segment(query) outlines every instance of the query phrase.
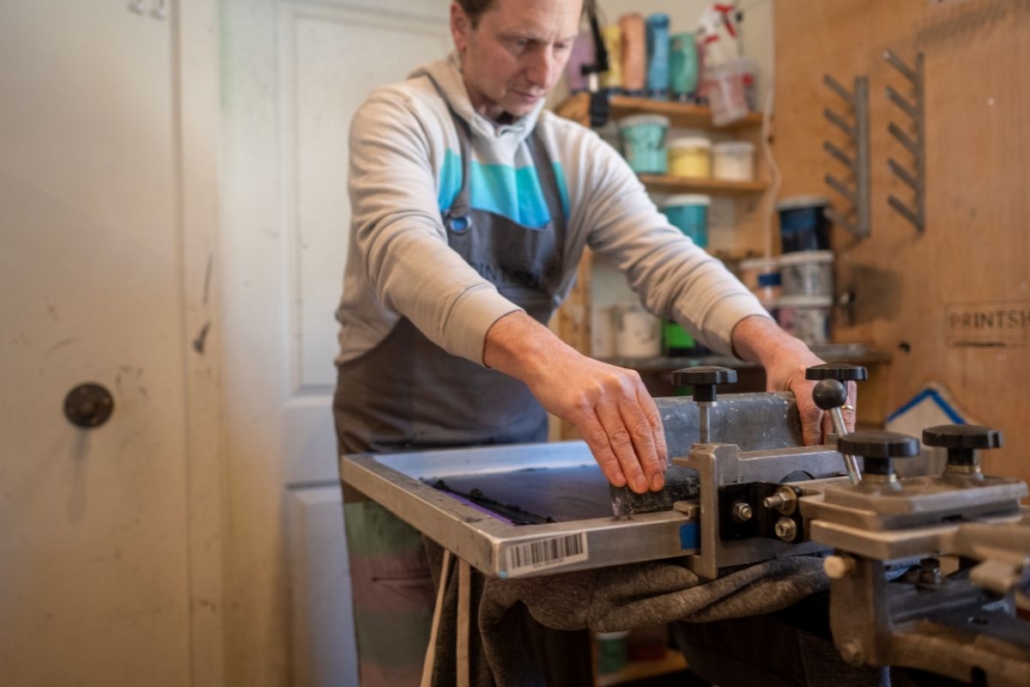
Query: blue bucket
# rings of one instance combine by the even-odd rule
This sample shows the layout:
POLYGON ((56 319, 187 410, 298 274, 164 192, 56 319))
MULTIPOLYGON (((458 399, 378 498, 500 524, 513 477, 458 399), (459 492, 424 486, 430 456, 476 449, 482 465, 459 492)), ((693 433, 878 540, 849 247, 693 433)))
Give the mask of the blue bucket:
POLYGON ((663 210, 670 223, 690 238, 701 248, 707 248, 708 244, 707 217, 711 200, 709 196, 703 195, 686 194, 669 197, 664 204, 663 210))
POLYGON ((669 126, 669 118, 659 115, 635 115, 621 119, 619 124, 624 156, 632 170, 639 174, 663 174, 667 173, 666 136, 669 126))

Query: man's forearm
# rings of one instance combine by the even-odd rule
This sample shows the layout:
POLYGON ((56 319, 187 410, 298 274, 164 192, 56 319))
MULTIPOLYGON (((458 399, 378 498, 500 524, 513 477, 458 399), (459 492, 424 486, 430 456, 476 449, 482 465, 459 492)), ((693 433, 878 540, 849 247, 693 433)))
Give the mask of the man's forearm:
POLYGON ((761 364, 766 370, 778 359, 785 357, 816 358, 803 342, 788 334, 771 319, 760 316, 745 317, 732 330, 731 341, 734 353, 744 360, 761 364))

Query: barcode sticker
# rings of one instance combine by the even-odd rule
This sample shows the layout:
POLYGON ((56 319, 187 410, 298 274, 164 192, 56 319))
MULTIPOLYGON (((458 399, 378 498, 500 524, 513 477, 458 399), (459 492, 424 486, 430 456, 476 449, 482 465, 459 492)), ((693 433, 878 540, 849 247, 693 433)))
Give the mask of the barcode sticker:
POLYGON ((549 568, 561 566, 588 559, 587 537, 585 532, 539 540, 511 546, 506 550, 507 566, 507 573, 509 577, 549 568))

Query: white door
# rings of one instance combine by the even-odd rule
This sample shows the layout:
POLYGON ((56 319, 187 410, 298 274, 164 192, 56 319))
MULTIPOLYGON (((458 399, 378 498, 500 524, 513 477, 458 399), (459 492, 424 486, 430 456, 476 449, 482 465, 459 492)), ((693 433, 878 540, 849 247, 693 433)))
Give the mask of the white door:
POLYGON ((223 8, 222 46, 223 110, 222 194, 225 333, 228 354, 225 375, 233 557, 228 581, 233 672, 246 685, 353 685, 356 676, 335 442, 330 406, 335 379, 336 325, 332 315, 340 298, 349 224, 347 189, 348 125, 353 112, 374 87, 403 79, 416 65, 444 57, 450 49, 446 0, 375 0, 290 2, 270 0, 225 0, 223 8))
MULTIPOLYGON (((4 1, 0 11, 0 353, 0 682, 9 685, 198 685, 191 675, 190 546, 188 535, 187 417, 187 347, 184 272, 181 133, 177 128, 181 96, 173 18, 164 2, 4 1), (109 390, 114 411, 103 425, 87 429, 72 424, 63 412, 66 393, 86 381, 109 390)), ((80 399, 72 406, 86 416, 105 407, 105 402, 80 399)))

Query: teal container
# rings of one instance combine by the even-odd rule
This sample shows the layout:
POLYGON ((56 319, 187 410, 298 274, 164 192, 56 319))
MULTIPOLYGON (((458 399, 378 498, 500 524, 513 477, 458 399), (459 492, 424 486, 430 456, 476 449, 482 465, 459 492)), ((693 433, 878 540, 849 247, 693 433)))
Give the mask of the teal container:
POLYGON ((679 33, 673 35, 670 42, 670 88, 672 99, 682 102, 690 102, 696 99, 699 77, 699 64, 698 53, 693 33, 679 33))
POLYGON ((707 215, 711 200, 709 196, 688 194, 669 197, 663 206, 663 210, 670 223, 681 230, 684 234, 693 240, 695 244, 702 248, 707 248, 708 242, 707 215))
POLYGON ((619 125, 624 156, 632 170, 639 174, 665 174, 667 170, 666 140, 669 123, 668 118, 660 115, 635 115, 621 119, 619 125))

